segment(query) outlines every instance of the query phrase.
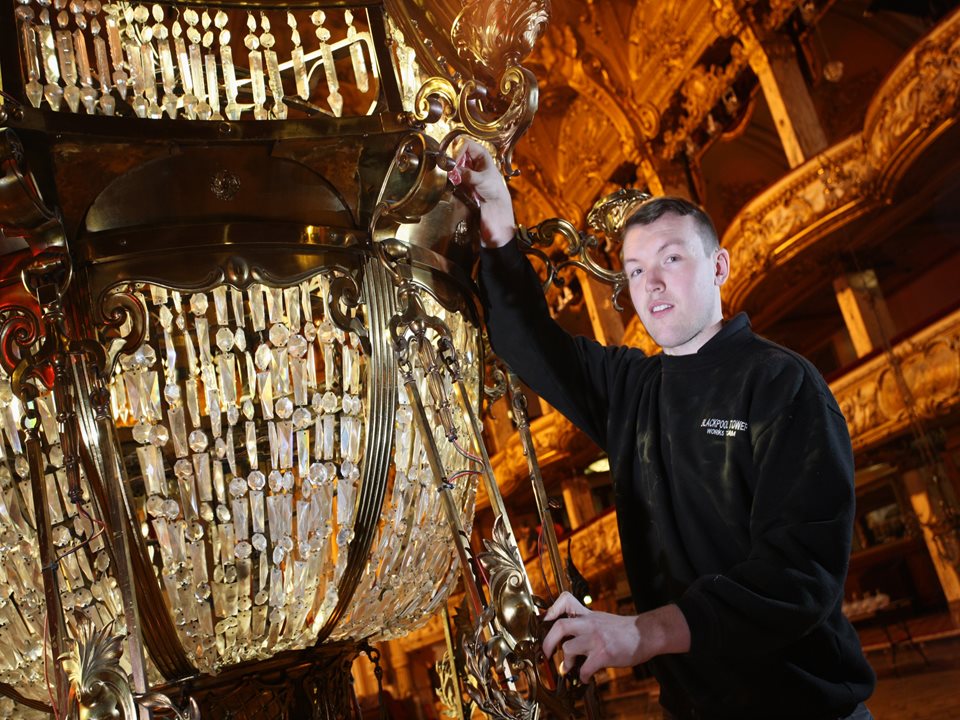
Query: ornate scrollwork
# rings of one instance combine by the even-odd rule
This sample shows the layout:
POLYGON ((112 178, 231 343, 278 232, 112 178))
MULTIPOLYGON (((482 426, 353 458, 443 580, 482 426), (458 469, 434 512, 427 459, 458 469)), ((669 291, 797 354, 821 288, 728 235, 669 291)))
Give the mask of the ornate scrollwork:
POLYGON ((440 681, 437 693, 443 708, 441 712, 443 716, 453 718, 462 717, 462 698, 454 660, 447 651, 442 658, 434 665, 440 681))
POLYGON ((474 66, 491 71, 496 76, 508 67, 519 64, 528 56, 550 19, 550 0, 474 0, 466 5, 455 20, 451 32, 451 37, 458 54, 474 66))
POLYGON ((730 58, 726 65, 705 67, 701 65, 694 67, 687 75, 675 99, 680 113, 675 123, 669 128, 663 128, 661 157, 666 160, 670 160, 683 150, 692 147, 695 133, 706 121, 711 122, 711 113, 740 75, 749 65, 749 54, 741 42, 735 42, 731 47, 730 58))
POLYGON ((505 395, 507 391, 507 382, 506 375, 499 363, 497 363, 491 349, 487 349, 485 353, 485 357, 490 359, 485 369, 485 376, 493 384, 485 384, 483 388, 484 394, 490 404, 494 403, 505 395))
POLYGON ((370 353, 369 334, 357 311, 361 303, 361 293, 356 279, 351 275, 340 275, 331 281, 329 293, 329 310, 334 323, 342 330, 355 333, 360 340, 362 347, 366 353, 370 353))
POLYGON ((100 368, 101 377, 104 381, 109 378, 120 355, 134 352, 143 342, 146 330, 147 310, 138 297, 131 292, 118 289, 103 296, 99 305, 99 312, 101 319, 100 327, 108 342, 104 362, 104 367, 100 368))
POLYGON ((428 329, 437 333, 438 337, 449 343, 451 341, 449 329, 441 319, 428 313, 424 307, 421 295, 421 288, 411 281, 402 279, 399 275, 395 275, 395 279, 398 283, 397 292, 397 303, 400 310, 390 321, 390 331, 392 340, 397 348, 405 348, 407 343, 403 335, 407 329, 412 330, 413 334, 422 337, 428 329))
POLYGON ((575 717, 574 704, 584 686, 561 677, 556 684, 549 682, 545 673, 546 662, 541 647, 548 628, 540 619, 537 610, 545 604, 528 591, 525 581, 525 569, 501 519, 496 518, 492 539, 484 541, 485 551, 477 557, 488 578, 491 602, 482 614, 477 625, 470 629, 460 613, 457 617, 458 640, 464 649, 464 668, 467 675, 466 690, 476 704, 489 715, 500 720, 536 720, 544 709, 551 717, 570 718, 575 717), (499 631, 484 639, 484 630, 492 626, 499 631), (511 675, 505 676, 506 667, 511 675))
POLYGON ((182 710, 175 705, 167 695, 155 692, 136 695, 137 705, 149 709, 152 716, 156 711, 163 715, 172 715, 178 720, 200 720, 200 711, 199 706, 195 699, 191 697, 188 701, 187 710, 182 710))
POLYGON ((587 225, 611 239, 620 239, 625 221, 644 203, 651 199, 651 194, 639 190, 628 188, 621 188, 598 201, 589 212, 587 216, 587 225))
POLYGON ((91 720, 103 720, 120 717, 124 720, 133 720, 137 717, 134 699, 127 676, 120 668, 119 661, 122 654, 122 637, 111 635, 113 623, 98 629, 90 618, 81 615, 78 624, 78 637, 73 640, 73 647, 61 655, 59 659, 70 683, 68 702, 69 712, 91 720))
MULTIPOLYGON (((381 188, 376 208, 370 223, 370 232, 373 237, 382 218, 402 223, 418 222, 420 218, 436 206, 447 188, 446 168, 450 164, 448 159, 443 158, 435 140, 421 133, 414 133, 404 138, 398 146, 381 188)), ((428 112, 444 112, 434 107, 428 112)))
POLYGON ((454 127, 440 142, 439 151, 444 153, 456 137, 470 135, 493 145, 497 151, 497 160, 506 175, 515 176, 520 172, 511 165, 514 146, 531 124, 538 105, 539 93, 538 83, 533 73, 518 65, 507 68, 499 78, 499 97, 492 97, 487 86, 474 80, 465 82, 459 92, 449 79, 438 77, 430 78, 423 83, 416 97, 415 117, 423 123, 436 123, 442 119, 452 122, 454 127))
POLYGON ((529 594, 525 580, 526 572, 517 548, 509 535, 501 518, 496 518, 493 530, 493 539, 482 541, 486 550, 477 557, 487 576, 490 592, 491 605, 495 608, 497 624, 503 631, 505 640, 511 648, 521 641, 535 639, 534 632, 538 623, 535 599, 529 594))
POLYGON ((530 229, 519 225, 518 238, 525 252, 536 256, 545 264, 547 276, 543 284, 545 289, 552 284, 563 285, 563 279, 558 275, 568 267, 578 267, 604 282, 613 285, 612 300, 614 307, 618 310, 622 310, 619 300, 619 294, 626 285, 626 279, 622 272, 616 272, 603 267, 591 256, 591 252, 599 247, 599 241, 595 236, 578 231, 570 222, 559 218, 551 218, 530 229), (558 239, 566 240, 564 252, 568 259, 556 263, 541 248, 551 248, 558 239))
POLYGON ((122 652, 123 635, 112 635, 113 622, 99 629, 89 617, 81 614, 78 618, 78 637, 72 641, 72 648, 58 657, 70 683, 67 708, 70 717, 77 717, 89 720, 136 720, 140 717, 137 711, 138 705, 149 710, 151 715, 158 711, 164 715, 172 715, 178 720, 200 720, 199 706, 192 698, 185 712, 181 711, 166 695, 156 692, 133 694, 128 678, 119 663, 122 652))
POLYGON ((928 420, 947 414, 957 407, 960 391, 960 312, 954 312, 893 347, 892 351, 903 377, 903 385, 899 383, 889 355, 878 356, 831 382, 831 388, 846 419, 855 451, 859 452, 876 445, 902 431, 910 421, 910 412, 904 397, 904 385, 912 399, 919 419, 928 420))
POLYGON ((23 306, 12 305, 0 308, 0 363, 7 376, 11 376, 20 362, 40 338, 40 325, 35 311, 23 306))

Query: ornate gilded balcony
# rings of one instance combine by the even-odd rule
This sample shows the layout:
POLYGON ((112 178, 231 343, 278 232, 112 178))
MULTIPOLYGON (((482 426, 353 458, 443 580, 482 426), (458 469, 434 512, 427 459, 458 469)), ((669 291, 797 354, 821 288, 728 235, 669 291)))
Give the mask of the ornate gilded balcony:
POLYGON ((922 421, 935 420, 960 409, 960 309, 937 321, 894 346, 891 355, 881 353, 831 383, 831 387, 846 418, 855 452, 867 450, 906 431, 911 421, 911 406, 922 421), (894 361, 899 367, 899 373, 893 368, 894 361))
POLYGON ((730 311, 748 310, 756 325, 764 326, 784 310, 791 294, 782 292, 782 287, 807 287, 826 259, 845 249, 867 241, 922 211, 936 189, 956 174, 956 167, 943 159, 957 157, 958 135, 956 124, 960 78, 960 13, 954 12, 909 51, 885 80, 869 105, 862 131, 837 144, 793 170, 748 203, 734 218, 721 241, 731 254, 732 275, 724 288, 724 302, 730 311))

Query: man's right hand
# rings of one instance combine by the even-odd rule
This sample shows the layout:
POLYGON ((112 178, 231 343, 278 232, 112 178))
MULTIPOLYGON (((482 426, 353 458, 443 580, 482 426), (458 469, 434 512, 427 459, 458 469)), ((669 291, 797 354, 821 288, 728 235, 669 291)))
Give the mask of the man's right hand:
POLYGON ((516 225, 511 198, 504 179, 486 148, 471 139, 465 139, 459 146, 456 156, 462 187, 468 194, 475 198, 479 206, 481 219, 481 242, 486 247, 501 247, 510 241, 515 233, 516 225))

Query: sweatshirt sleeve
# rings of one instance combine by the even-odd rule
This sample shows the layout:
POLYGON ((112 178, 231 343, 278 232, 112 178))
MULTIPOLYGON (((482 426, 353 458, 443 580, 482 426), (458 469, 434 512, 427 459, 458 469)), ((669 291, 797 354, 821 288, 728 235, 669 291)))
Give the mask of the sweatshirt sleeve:
POLYGON ((537 274, 514 240, 499 249, 482 249, 479 278, 487 329, 493 349, 524 382, 602 447, 606 445, 610 381, 625 354, 640 351, 623 348, 607 348, 592 340, 570 335, 551 318, 537 274))
MULTIPOLYGON (((796 395, 785 405, 776 405, 767 422, 761 422, 753 439, 754 491, 750 517, 750 549, 748 557, 722 574, 703 576, 693 583, 677 602, 690 627, 693 653, 754 656, 772 652, 801 639, 820 626, 841 601, 851 545, 854 504, 853 457, 846 423, 826 384, 806 372, 802 381, 782 383, 793 387, 796 395)), ((780 395, 781 387, 770 391, 780 395)))

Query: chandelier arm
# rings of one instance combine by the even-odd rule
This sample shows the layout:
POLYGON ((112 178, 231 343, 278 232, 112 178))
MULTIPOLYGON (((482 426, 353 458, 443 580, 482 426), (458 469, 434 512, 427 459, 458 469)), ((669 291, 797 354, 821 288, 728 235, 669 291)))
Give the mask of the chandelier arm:
POLYGON ((387 329, 390 317, 396 312, 396 300, 391 277, 382 261, 376 257, 368 257, 365 262, 362 284, 362 293, 368 312, 368 339, 370 346, 370 369, 367 406, 368 410, 364 442, 367 452, 360 481, 354 525, 355 535, 349 546, 347 563, 340 581, 337 603, 318 635, 317 645, 327 639, 346 611, 360 581, 376 531, 385 498, 392 455, 397 391, 397 364, 387 329))
POLYGON ((551 567, 560 592, 570 591, 571 585, 562 562, 554 528, 552 515, 533 441, 526 409, 526 399, 520 386, 519 379, 512 370, 507 369, 507 378, 512 409, 523 449, 527 459, 529 473, 538 514, 542 527, 551 567))
POLYGON ((547 277, 543 283, 544 291, 552 284, 562 284, 560 273, 570 266, 583 270, 602 282, 613 286, 611 299, 614 307, 619 311, 623 309, 619 302, 619 295, 626 286, 626 278, 623 273, 610 270, 599 264, 590 254, 589 250, 599 245, 597 238, 592 235, 578 231, 570 222, 560 218, 550 218, 531 228, 520 226, 517 232, 517 238, 524 253, 537 256, 546 265, 547 277), (558 237, 567 242, 563 251, 567 258, 558 262, 553 261, 541 248, 547 249, 552 247, 558 237))
MULTIPOLYGON (((59 567, 50 531, 53 525, 51 509, 44 477, 44 461, 40 436, 40 417, 35 405, 36 399, 36 388, 29 391, 24 388, 24 393, 33 396, 28 400, 24 396, 26 410, 23 423, 26 434, 26 453, 29 465, 30 482, 34 507, 38 515, 36 524, 37 540, 42 569, 43 587, 46 608, 45 620, 49 629, 51 656, 54 660, 54 700, 57 708, 66 707, 67 691, 66 675, 56 662, 66 648, 66 631, 58 579, 59 567)), ((41 662, 48 662, 44 656, 41 662)))
MULTIPOLYGON (((455 381, 456 395, 462 408, 470 420, 470 439, 481 460, 482 474, 484 484, 495 518, 500 518, 507 538, 513 547, 519 547, 500 491, 493 472, 492 463, 482 437, 482 427, 477 412, 469 400, 469 396, 452 345, 446 345, 441 352, 441 356, 450 370, 455 381)), ((523 576, 527 590, 531 595, 533 590, 528 577, 525 572, 523 576)))

